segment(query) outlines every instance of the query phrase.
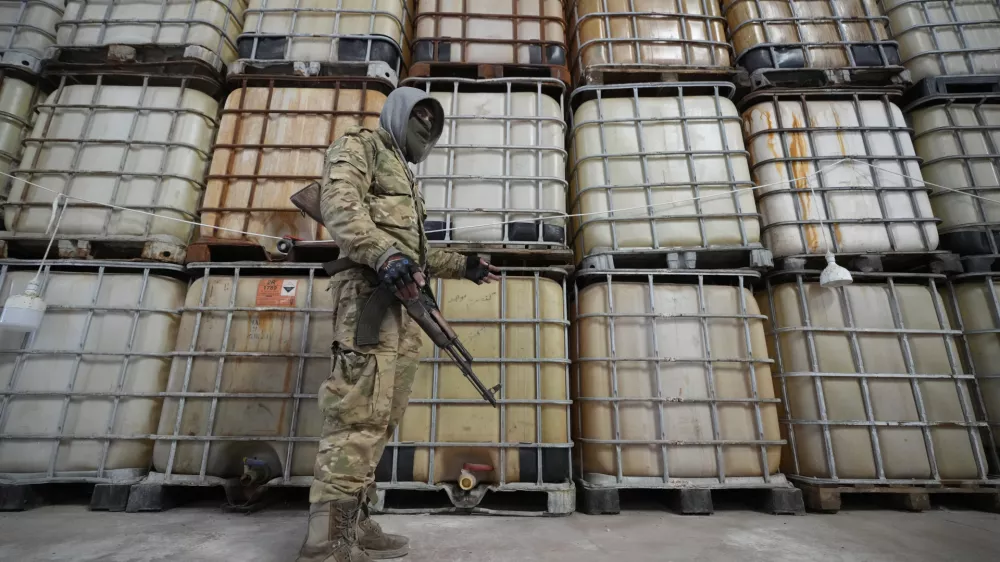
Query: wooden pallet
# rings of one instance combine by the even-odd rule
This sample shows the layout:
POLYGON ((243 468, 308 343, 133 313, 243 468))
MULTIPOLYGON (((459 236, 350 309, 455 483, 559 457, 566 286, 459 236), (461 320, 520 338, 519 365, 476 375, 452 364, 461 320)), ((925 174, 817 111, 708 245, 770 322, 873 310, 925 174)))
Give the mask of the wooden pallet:
POLYGON ((958 500, 965 500, 966 505, 987 511, 1000 512, 1000 486, 958 486, 954 487, 938 486, 885 485, 821 485, 799 482, 794 483, 802 492, 807 510, 828 513, 836 513, 842 509, 842 495, 866 496, 886 507, 900 510, 917 512, 929 510, 932 506, 931 496, 940 499, 947 497, 958 500))
POLYGON ((456 78, 479 79, 508 78, 554 78, 570 84, 570 76, 567 67, 556 65, 498 64, 486 64, 451 62, 418 62, 411 65, 408 72, 408 77, 423 78, 456 78))
POLYGON ((623 488, 601 487, 579 481, 577 485, 579 511, 594 515, 621 513, 624 498, 628 509, 628 501, 633 495, 640 496, 645 503, 663 507, 683 515, 709 515, 714 513, 716 503, 733 505, 777 515, 802 515, 805 510, 800 490, 785 483, 774 487, 736 488, 710 488, 688 487, 666 488, 623 488))
MULTIPOLYGON (((835 255, 837 263, 851 271, 863 272, 928 273, 954 274, 963 272, 963 265, 958 255, 948 251, 934 251, 930 252, 893 252, 854 254, 848 253, 835 255)), ((825 255, 799 255, 799 256, 774 257, 774 269, 788 271, 821 270, 826 267, 825 255)))
POLYGON ((752 91, 774 88, 822 88, 833 89, 856 88, 884 88, 902 91, 910 85, 911 81, 908 71, 901 67, 861 67, 849 69, 780 68, 762 68, 749 73, 749 86, 752 91))
POLYGON ((576 86, 612 85, 623 84, 650 83, 707 82, 717 82, 721 81, 742 84, 748 83, 748 78, 745 70, 728 67, 674 68, 652 65, 635 66, 625 65, 616 65, 612 67, 587 67, 580 74, 577 80, 576 86))
MULTIPOLYGON (((184 263, 187 249, 184 245, 156 240, 79 239, 66 235, 57 237, 49 258, 70 259, 119 260, 140 260, 179 264, 184 263)), ((20 235, 16 238, 0 239, 0 258, 25 259, 41 259, 45 256, 49 240, 43 233, 35 237, 20 235)))
POLYGON ((328 241, 309 243, 296 243, 291 240, 278 242, 276 247, 266 247, 254 241, 243 239, 226 239, 203 237, 188 246, 186 263, 229 262, 263 262, 276 261, 306 263, 324 263, 338 258, 339 251, 334 241, 328 241))
POLYGON ((733 269, 748 268, 763 272, 773 266, 772 253, 758 244, 752 246, 731 248, 715 248, 688 250, 680 249, 658 249, 596 252, 582 259, 579 265, 580 269, 598 269, 603 270, 626 269, 669 269, 673 270, 696 269, 733 269))
POLYGON ((44 505, 74 502, 89 496, 90 510, 120 512, 126 510, 131 487, 130 483, 119 484, 115 483, 49 483, 47 484, 0 484, 0 511, 25 511, 44 505))

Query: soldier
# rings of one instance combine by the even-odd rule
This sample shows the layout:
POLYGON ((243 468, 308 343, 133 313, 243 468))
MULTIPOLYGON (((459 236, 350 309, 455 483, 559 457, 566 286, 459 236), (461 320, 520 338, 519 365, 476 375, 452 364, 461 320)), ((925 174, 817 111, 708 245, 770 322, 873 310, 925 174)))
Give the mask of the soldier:
MULTIPOLYGON (((421 330, 398 303, 391 306, 379 330, 380 342, 374 346, 357 346, 355 332, 361 308, 374 289, 361 268, 350 268, 333 275, 330 286, 335 309, 331 376, 320 386, 318 399, 324 420, 310 493, 310 512, 307 536, 297 562, 357 562, 406 556, 409 542, 406 537, 385 533, 370 516, 369 505, 375 494, 374 470, 406 407, 417 367, 421 330)), ((341 250, 341 257, 376 270, 378 281, 396 287, 398 296, 415 297, 425 274, 445 278, 465 278, 480 284, 498 280, 499 270, 482 259, 428 247, 423 225, 425 207, 406 162, 419 163, 425 159, 443 130, 444 116, 440 103, 418 89, 405 87, 394 90, 386 99, 377 130, 351 128, 328 149, 320 200, 323 221, 341 250)))

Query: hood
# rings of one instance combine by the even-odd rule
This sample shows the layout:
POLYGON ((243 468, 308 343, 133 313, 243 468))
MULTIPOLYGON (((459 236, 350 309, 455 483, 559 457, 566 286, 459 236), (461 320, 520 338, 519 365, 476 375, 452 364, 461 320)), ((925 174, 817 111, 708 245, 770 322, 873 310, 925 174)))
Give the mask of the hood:
POLYGON ((389 132, 396 146, 407 160, 413 163, 418 163, 424 160, 439 138, 443 129, 444 113, 440 103, 423 90, 410 87, 401 87, 392 91, 388 96, 381 112, 379 123, 382 128, 389 132), (405 153, 406 129, 412 110, 419 103, 428 104, 434 115, 434 120, 430 140, 421 154, 411 155, 405 153))

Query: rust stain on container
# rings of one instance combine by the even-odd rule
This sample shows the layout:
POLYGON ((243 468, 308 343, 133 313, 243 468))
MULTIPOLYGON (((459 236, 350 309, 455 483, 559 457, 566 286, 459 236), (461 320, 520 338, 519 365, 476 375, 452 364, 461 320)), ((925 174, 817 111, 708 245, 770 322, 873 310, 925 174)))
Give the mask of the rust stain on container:
MULTIPOLYGON (((812 194, 808 190, 808 182, 807 178, 810 173, 810 165, 808 161, 796 160, 808 156, 805 133, 799 132, 795 133, 789 133, 790 137, 789 143, 790 157, 796 159, 792 161, 793 183, 796 189, 803 190, 798 193, 802 214, 801 219, 805 220, 810 218, 810 213, 812 194)), ((807 224, 803 226, 807 247, 810 252, 816 252, 819 248, 819 234, 817 225, 807 224)), ((792 114, 792 128, 801 129, 804 125, 797 115, 792 114)))

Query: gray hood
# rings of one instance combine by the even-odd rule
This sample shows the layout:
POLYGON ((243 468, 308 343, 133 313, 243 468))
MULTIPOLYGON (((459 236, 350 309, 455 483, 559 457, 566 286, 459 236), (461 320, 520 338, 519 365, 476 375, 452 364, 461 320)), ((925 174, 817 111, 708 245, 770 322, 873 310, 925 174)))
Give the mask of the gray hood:
POLYGON ((408 162, 419 163, 425 159, 439 138, 443 129, 444 113, 440 103, 423 90, 410 87, 401 87, 392 91, 387 98, 381 113, 379 123, 382 128, 389 132, 399 150, 408 162), (413 108, 421 101, 429 105, 434 115, 434 119, 431 137, 427 147, 420 154, 412 155, 405 153, 407 126, 413 108))

